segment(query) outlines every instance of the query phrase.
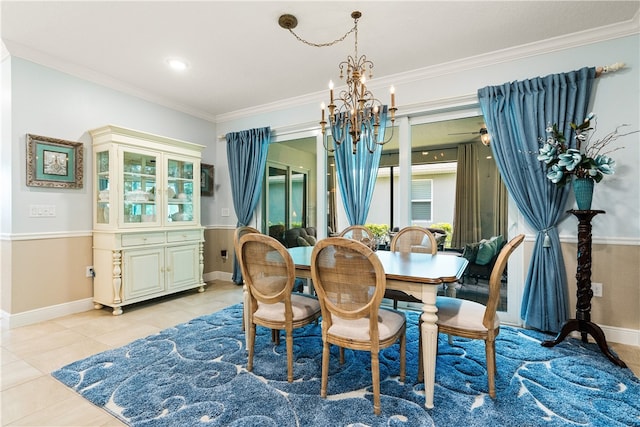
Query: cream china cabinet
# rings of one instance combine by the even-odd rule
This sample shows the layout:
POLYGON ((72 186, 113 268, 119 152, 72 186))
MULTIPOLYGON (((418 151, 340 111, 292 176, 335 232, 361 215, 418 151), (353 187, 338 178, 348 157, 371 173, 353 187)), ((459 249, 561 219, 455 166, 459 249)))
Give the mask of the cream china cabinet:
POLYGON ((200 224, 200 159, 204 146, 110 125, 92 131, 94 161, 93 214, 94 302, 97 309, 107 306, 112 307, 114 316, 122 314, 122 306, 197 287, 200 292, 204 291, 203 272, 203 228, 200 224))

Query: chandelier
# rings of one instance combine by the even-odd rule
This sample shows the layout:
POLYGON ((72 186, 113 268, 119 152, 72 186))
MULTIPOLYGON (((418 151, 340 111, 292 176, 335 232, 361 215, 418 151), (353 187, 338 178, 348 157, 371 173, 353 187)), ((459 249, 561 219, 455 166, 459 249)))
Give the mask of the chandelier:
POLYGON ((327 122, 332 128, 331 137, 334 143, 334 147, 343 143, 349 134, 353 147, 353 154, 357 152, 357 144, 364 139, 368 151, 373 153, 377 145, 383 145, 390 141, 393 136, 393 129, 396 113, 394 88, 391 86, 391 105, 386 112, 386 106, 381 103, 366 86, 367 78, 371 79, 373 75, 372 70, 374 66, 373 62, 367 59, 365 55, 358 56, 358 20, 362 15, 360 11, 355 11, 350 15, 354 20, 354 27, 340 38, 328 43, 317 44, 308 42, 294 33, 292 29, 297 26, 297 19, 291 15, 282 15, 279 19, 279 25, 283 28, 287 29, 300 41, 306 44, 317 47, 331 46, 345 39, 353 31, 355 38, 355 52, 353 56, 349 55, 346 60, 339 63, 340 79, 346 78, 346 89, 340 90, 336 99, 334 92, 333 81, 329 82, 330 102, 326 108, 324 102, 321 107, 322 113, 320 124, 323 136, 324 148, 331 153, 336 150, 327 142, 326 129, 327 122), (386 117, 388 113, 391 124, 392 132, 387 139, 380 141, 380 130, 386 128, 386 117), (329 123, 325 116, 325 107, 328 111, 329 123))

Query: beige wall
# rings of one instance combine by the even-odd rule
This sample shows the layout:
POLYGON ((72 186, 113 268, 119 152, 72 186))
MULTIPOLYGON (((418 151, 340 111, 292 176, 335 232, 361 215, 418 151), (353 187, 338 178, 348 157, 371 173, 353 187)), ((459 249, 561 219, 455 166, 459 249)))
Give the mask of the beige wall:
MULTIPOLYGON (((11 249, 3 250, 4 254, 11 254, 9 270, 11 274, 10 282, 2 283, 11 283, 11 287, 3 287, 2 309, 8 313, 15 314, 65 303, 91 298, 93 294, 92 279, 85 277, 86 267, 92 265, 92 236, 87 236, 32 240, 18 240, 10 242, 11 249), (10 298, 5 298, 4 292, 10 292, 10 298)), ((3 265, 3 274, 7 271, 3 265)))
MULTIPOLYGON (((592 305, 591 318, 593 322, 623 328, 637 329, 640 324, 640 280, 638 272, 640 271, 640 246, 613 245, 593 244, 592 249, 592 270, 591 281, 603 283, 603 296, 591 298, 592 305)), ((573 310, 571 316, 575 318, 576 290, 577 244, 563 244, 562 248, 566 266, 569 285, 570 306, 573 310)))
POLYGON ((7 240, 0 240, 0 282, 4 285, 0 287, 0 309, 4 312, 10 313, 11 304, 12 300, 11 296, 12 286, 4 286, 11 283, 11 242, 7 240))
MULTIPOLYGON (((640 281, 638 273, 640 266, 640 246, 604 244, 592 244, 592 270, 591 281, 603 283, 603 297, 592 297, 591 320, 597 324, 621 328, 637 330, 640 324, 640 281)), ((568 283, 570 318, 575 318, 576 290, 577 243, 562 243, 561 247, 565 263, 568 283)), ((534 246, 534 242, 526 242, 524 246, 525 254, 525 275, 528 268, 528 263, 534 246)))
POLYGON ((205 236, 204 255, 204 273, 222 272, 229 273, 233 273, 233 260, 234 254, 233 239, 234 229, 205 229, 204 238, 205 236), (228 259, 224 260, 219 254, 222 249, 228 250, 228 259))

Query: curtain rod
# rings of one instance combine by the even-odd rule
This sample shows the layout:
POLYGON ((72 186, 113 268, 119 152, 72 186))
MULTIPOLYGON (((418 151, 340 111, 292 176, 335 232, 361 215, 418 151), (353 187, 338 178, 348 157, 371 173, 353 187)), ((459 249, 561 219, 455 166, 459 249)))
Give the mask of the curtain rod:
POLYGON ((601 66, 596 68, 596 77, 600 77, 602 74, 606 74, 611 72, 615 72, 625 67, 625 63, 621 62, 618 62, 610 65, 601 66))
MULTIPOLYGON (((273 136, 282 136, 288 134, 308 131, 317 129, 317 126, 311 126, 308 122, 305 128, 300 128, 295 126, 291 126, 278 129, 272 129, 271 134, 273 136)), ((595 77, 599 77, 604 74, 616 72, 625 67, 625 63, 621 62, 617 62, 610 65, 596 67, 596 72, 595 77)), ((226 135, 219 135, 218 138, 220 141, 226 139, 226 135)))
MULTIPOLYGON (((319 126, 313 123, 309 122, 304 124, 300 125, 285 126, 280 128, 271 128, 271 136, 274 137, 307 132, 319 130, 319 126)), ((218 135, 219 140, 226 140, 226 134, 218 135)))

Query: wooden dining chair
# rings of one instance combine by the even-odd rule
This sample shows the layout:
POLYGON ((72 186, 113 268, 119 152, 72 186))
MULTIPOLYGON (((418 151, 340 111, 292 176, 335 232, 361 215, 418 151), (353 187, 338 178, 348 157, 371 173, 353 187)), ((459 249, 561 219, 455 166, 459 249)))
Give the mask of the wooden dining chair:
MULTIPOLYGON (((437 253, 437 242, 434 236, 430 231, 423 227, 415 226, 409 226, 401 229, 393 236, 390 246, 391 252, 403 252, 407 253, 411 252, 426 253, 434 255, 437 253)), ((385 298, 393 300, 393 308, 397 310, 398 301, 417 303, 422 301, 402 291, 388 289, 385 293, 385 298)))
POLYGON ((346 228, 340 232, 339 237, 342 237, 358 241, 362 241, 364 239, 368 239, 372 241, 376 238, 369 229, 364 226, 360 225, 354 225, 346 228))
POLYGON ((471 301, 448 297, 437 297, 436 302, 438 319, 437 324, 440 333, 474 339, 481 339, 485 341, 486 364, 489 396, 496 398, 495 381, 496 366, 495 349, 495 340, 499 333, 500 327, 500 319, 496 312, 500 298, 500 291, 503 273, 506 267, 508 259, 513 252, 524 240, 524 234, 520 234, 504 245, 492 270, 489 282, 489 291, 488 300, 486 305, 471 301))
POLYGON ((323 344, 321 394, 323 398, 327 396, 328 375, 331 343, 341 348, 340 363, 344 362, 343 348, 369 351, 371 355, 371 369, 374 400, 373 398, 374 414, 380 414, 380 390, 379 351, 400 341, 400 380, 404 383, 405 377, 406 320, 404 313, 393 310, 380 308, 386 284, 386 276, 381 262, 372 250, 360 242, 340 237, 322 239, 315 246, 311 256, 311 272, 322 310, 322 334, 323 344))
MULTIPOLYGON (((234 236, 233 240, 235 256, 241 266, 240 247, 240 238, 246 234, 251 233, 260 233, 260 231, 252 227, 248 226, 242 226, 237 228, 234 232, 234 236)), ((244 307, 243 308, 242 329, 244 332, 246 325, 246 312, 244 312, 244 307)), ((247 293, 246 285, 243 278, 243 293, 247 293)))
POLYGON ((318 319, 321 313, 319 302, 315 297, 292 292, 295 279, 295 268, 292 258, 287 250, 282 244, 272 237, 261 234, 247 233, 240 240, 240 256, 243 276, 247 285, 250 300, 248 320, 249 336, 247 344, 248 352, 247 371, 252 372, 255 342, 256 325, 264 326, 273 330, 286 330, 287 367, 287 376, 288 382, 293 382, 293 329, 304 326, 318 319))

